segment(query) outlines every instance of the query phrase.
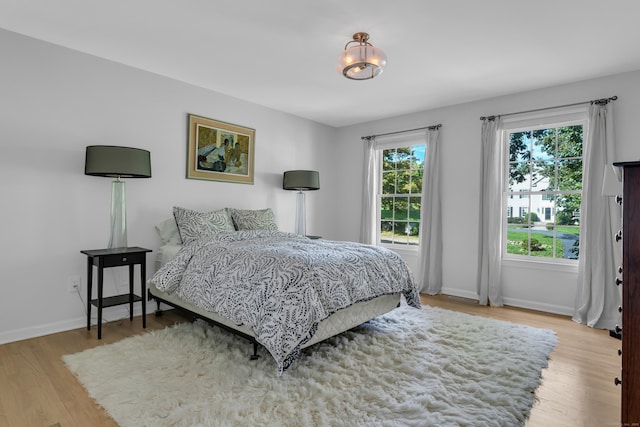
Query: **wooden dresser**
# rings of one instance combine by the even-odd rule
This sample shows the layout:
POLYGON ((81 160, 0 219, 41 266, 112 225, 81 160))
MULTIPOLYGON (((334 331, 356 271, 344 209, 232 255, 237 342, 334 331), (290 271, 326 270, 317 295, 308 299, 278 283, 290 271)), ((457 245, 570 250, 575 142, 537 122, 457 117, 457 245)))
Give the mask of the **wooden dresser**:
POLYGON ((615 163, 614 165, 623 169, 623 193, 622 204, 623 208, 622 227, 623 250, 622 259, 622 367, 621 379, 616 378, 616 383, 621 385, 622 389, 621 414, 621 426, 640 426, 640 161, 615 163))

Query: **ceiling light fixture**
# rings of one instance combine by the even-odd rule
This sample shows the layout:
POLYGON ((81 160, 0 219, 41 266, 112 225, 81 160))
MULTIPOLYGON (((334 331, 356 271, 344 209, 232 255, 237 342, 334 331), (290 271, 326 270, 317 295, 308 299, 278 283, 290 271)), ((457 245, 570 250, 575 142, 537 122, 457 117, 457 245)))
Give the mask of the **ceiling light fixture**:
POLYGON ((358 32, 353 35, 353 39, 346 44, 344 50, 340 55, 338 63, 338 69, 346 78, 354 80, 364 80, 371 79, 382 73, 386 65, 387 59, 385 53, 380 49, 375 47, 368 42, 369 34, 365 32, 358 32))

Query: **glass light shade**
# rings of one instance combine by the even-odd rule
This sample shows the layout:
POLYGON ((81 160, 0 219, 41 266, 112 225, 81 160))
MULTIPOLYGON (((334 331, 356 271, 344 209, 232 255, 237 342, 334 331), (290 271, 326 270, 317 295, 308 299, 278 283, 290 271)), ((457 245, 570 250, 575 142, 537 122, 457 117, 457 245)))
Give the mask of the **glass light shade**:
POLYGON ((603 177, 602 196, 609 197, 614 197, 622 194, 623 189, 622 180, 622 176, 618 174, 621 172, 620 169, 612 165, 606 165, 604 170, 603 177))
POLYGON ((338 70, 347 78, 355 80, 362 80, 371 79, 382 73, 387 62, 386 54, 380 49, 367 44, 362 44, 349 47, 343 51, 340 55, 338 63, 338 70))

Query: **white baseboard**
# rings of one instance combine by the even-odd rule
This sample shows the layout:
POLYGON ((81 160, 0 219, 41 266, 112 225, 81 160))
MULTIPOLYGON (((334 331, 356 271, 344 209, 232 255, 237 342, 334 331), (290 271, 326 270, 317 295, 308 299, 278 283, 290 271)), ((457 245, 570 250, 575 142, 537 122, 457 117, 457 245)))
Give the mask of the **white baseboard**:
MULTIPOLYGON (((4 344, 42 336, 71 330, 81 328, 86 328, 86 324, 87 320, 85 316, 82 317, 63 321, 29 327, 0 333, 0 344, 4 344)), ((117 307, 111 307, 103 309, 103 321, 113 321, 128 318, 130 314, 126 306, 119 306, 117 307)), ((92 307, 92 331, 96 326, 96 309, 92 307)), ((141 307, 134 305, 134 316, 140 316, 142 313, 141 307)), ((148 304, 146 313, 150 313, 148 304)))
POLYGON ((573 307, 569 307, 533 301, 522 300, 520 299, 503 297, 503 301, 505 305, 528 309, 550 313, 568 316, 572 316, 574 311, 573 307))
POLYGON ((476 301, 478 301, 478 295, 474 292, 466 290, 463 290, 451 288, 443 288, 441 292, 442 294, 458 297, 469 299, 476 301))
MULTIPOLYGON (((570 307, 526 300, 515 298, 503 297, 503 303, 510 306, 528 309, 550 313, 569 316, 573 316, 573 307, 570 307)), ((443 288, 442 293, 444 294, 478 301, 478 297, 476 293, 471 291, 448 288, 443 288)))

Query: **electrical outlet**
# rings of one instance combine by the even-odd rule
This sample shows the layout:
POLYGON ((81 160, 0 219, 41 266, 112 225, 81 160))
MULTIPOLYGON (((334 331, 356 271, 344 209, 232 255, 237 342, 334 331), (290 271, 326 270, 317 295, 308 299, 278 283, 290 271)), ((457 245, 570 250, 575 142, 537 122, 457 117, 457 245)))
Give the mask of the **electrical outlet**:
POLYGON ((68 292, 71 293, 75 293, 79 291, 80 289, 81 283, 81 279, 79 275, 73 275, 75 276, 70 276, 68 280, 68 292))

